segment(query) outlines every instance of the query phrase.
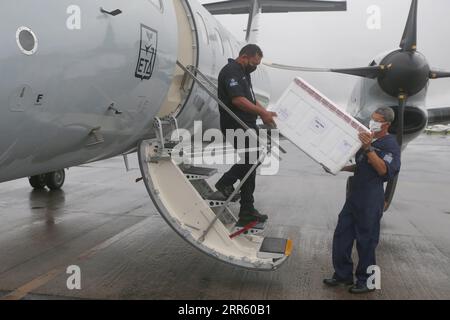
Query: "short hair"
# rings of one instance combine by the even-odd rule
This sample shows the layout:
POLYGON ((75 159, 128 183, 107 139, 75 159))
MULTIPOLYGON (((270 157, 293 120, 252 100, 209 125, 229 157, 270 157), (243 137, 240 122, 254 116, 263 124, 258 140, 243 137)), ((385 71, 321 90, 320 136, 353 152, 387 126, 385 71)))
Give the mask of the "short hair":
POLYGON ((258 56, 263 57, 263 53, 260 47, 255 44, 248 44, 242 48, 239 54, 239 56, 247 55, 247 56, 251 57, 258 56))
POLYGON ((379 107, 375 112, 375 113, 380 115, 383 116, 384 120, 389 123, 393 123, 395 119, 395 114, 392 108, 388 107, 379 107))

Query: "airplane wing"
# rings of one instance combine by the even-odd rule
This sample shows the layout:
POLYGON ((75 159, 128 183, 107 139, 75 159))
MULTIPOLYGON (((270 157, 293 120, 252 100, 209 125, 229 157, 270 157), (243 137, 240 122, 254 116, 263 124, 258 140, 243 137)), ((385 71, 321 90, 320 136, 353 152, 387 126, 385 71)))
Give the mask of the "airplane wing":
POLYGON ((445 107, 443 108, 438 108, 428 109, 428 114, 429 118, 428 125, 444 124, 446 125, 450 123, 450 107, 445 107))
MULTIPOLYGON (((262 11, 262 13, 272 13, 295 12, 327 11, 347 11, 347 1, 330 1, 308 0, 258 0, 258 4, 262 11)), ((231 0, 229 1, 223 1, 205 4, 203 5, 212 15, 231 14, 250 14, 253 6, 249 5, 249 0, 231 0)))

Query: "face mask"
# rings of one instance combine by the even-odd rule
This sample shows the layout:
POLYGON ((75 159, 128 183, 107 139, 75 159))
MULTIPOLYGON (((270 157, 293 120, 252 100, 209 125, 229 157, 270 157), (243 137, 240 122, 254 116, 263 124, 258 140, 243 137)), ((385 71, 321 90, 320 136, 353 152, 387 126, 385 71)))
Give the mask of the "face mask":
POLYGON ((251 74, 251 72, 252 74, 255 70, 256 72, 257 66, 253 66, 249 64, 248 64, 245 69, 247 73, 251 74))
POLYGON ((382 127, 383 123, 382 122, 378 122, 373 120, 371 120, 369 125, 369 129, 374 133, 376 133, 382 131, 382 127))

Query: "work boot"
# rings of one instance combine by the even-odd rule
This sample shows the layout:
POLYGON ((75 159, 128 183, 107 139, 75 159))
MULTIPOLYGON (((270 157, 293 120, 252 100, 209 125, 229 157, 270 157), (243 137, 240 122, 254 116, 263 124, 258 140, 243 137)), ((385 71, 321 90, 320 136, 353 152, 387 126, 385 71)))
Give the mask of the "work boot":
POLYGON ((370 289, 364 284, 355 284, 357 285, 353 285, 349 290, 350 293, 355 294, 363 294, 373 292, 376 290, 374 289, 370 289))
MULTIPOLYGON (((224 197, 222 197, 221 201, 226 201, 232 194, 235 190, 233 186, 227 186, 221 183, 219 179, 219 182, 216 183, 215 186, 218 192, 220 193, 218 196, 220 197, 220 195, 220 194, 224 197)), ((240 200, 240 194, 238 193, 233 197, 232 202, 236 202, 240 200)), ((215 200, 220 200, 220 199, 212 199, 215 200)), ((217 198, 217 192, 216 194, 216 198, 217 198)))
POLYGON ((267 221, 268 217, 269 216, 259 213, 259 211, 254 208, 241 208, 239 215, 239 220, 242 221, 249 221, 247 222, 257 221, 263 223, 267 221))
POLYGON ((354 285, 354 281, 352 280, 340 280, 333 277, 334 278, 324 279, 323 282, 324 284, 330 287, 345 286, 350 286, 354 285))

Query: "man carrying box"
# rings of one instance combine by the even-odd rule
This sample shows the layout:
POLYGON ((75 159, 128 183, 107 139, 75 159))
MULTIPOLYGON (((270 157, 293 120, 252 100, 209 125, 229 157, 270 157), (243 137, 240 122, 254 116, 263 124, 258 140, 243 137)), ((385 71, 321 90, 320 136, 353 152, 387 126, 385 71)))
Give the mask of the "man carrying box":
MULTIPOLYGON (((257 134, 258 130, 256 122, 258 117, 262 119, 264 123, 271 126, 275 126, 274 119, 277 113, 266 111, 256 99, 251 80, 251 75, 257 68, 260 64, 263 57, 263 51, 256 45, 252 44, 248 44, 241 50, 237 59, 229 59, 228 64, 221 70, 218 80, 218 97, 228 108, 250 128, 257 134)), ((253 166, 251 154, 249 150, 250 142, 245 139, 245 146, 241 146, 234 141, 230 141, 233 146, 237 149, 243 147, 247 150, 244 155, 245 163, 239 163, 234 165, 229 171, 225 173, 215 186, 225 199, 231 196, 235 189, 233 185, 239 180, 242 181, 253 166)), ((256 172, 253 172, 243 185, 240 191, 241 201, 241 206, 239 216, 241 222, 250 222, 254 221, 265 222, 269 216, 259 213, 254 206, 254 197, 256 172)), ((224 135, 227 136, 227 130, 235 131, 242 128, 240 124, 221 108, 219 108, 221 129, 224 135)), ((258 156, 255 157, 256 161, 258 156)))
POLYGON ((387 133, 395 117, 393 110, 387 107, 381 107, 374 112, 369 126, 373 134, 361 133, 359 137, 363 145, 361 149, 356 156, 356 165, 346 167, 341 171, 354 172, 350 193, 339 217, 333 240, 333 264, 335 272, 332 278, 324 280, 324 284, 332 287, 340 285, 352 285, 349 291, 353 293, 367 293, 375 290, 367 286, 367 281, 369 277, 368 268, 376 265, 376 256, 375 252, 379 241, 380 229, 380 223, 384 210, 385 203, 384 192, 384 183, 399 173, 401 164, 401 151, 395 137, 387 133), (359 260, 356 272, 357 281, 354 285, 353 272, 352 250, 355 239, 359 260))

